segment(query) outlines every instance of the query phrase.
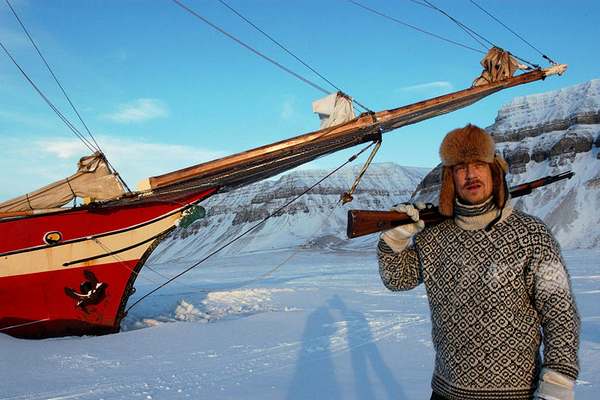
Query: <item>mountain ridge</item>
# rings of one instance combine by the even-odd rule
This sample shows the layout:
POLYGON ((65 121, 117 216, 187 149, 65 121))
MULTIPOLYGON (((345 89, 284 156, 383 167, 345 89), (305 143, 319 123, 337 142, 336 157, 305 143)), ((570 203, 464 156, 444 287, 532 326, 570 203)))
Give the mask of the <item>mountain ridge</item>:
MULTIPOLYGON (((294 248, 313 249, 358 249, 372 246, 377 239, 375 235, 350 241, 346 239, 347 209, 389 209, 392 205, 409 199, 416 186, 429 169, 416 167, 405 167, 389 162, 372 164, 365 174, 354 194, 354 201, 345 205, 339 204, 341 194, 350 189, 362 166, 351 166, 343 168, 296 201, 245 236, 223 250, 223 254, 229 255, 294 248)), ((201 204, 206 210, 206 217, 195 221, 186 228, 180 227, 161 244, 152 257, 162 258, 168 254, 184 257, 210 253, 257 224, 279 208, 306 190, 330 171, 323 170, 296 170, 271 180, 256 183, 225 194, 217 194, 201 204)))
MULTIPOLYGON (((509 162, 510 170, 507 179, 509 186, 570 170, 575 171, 575 177, 535 190, 530 195, 514 200, 514 207, 541 218, 551 228, 563 248, 581 248, 600 247, 600 214, 596 210, 600 197, 600 78, 589 82, 550 92, 516 98, 499 110, 494 124, 486 128, 493 136, 499 153, 509 162)), ((251 254, 286 249, 374 250, 377 234, 350 240, 345 237, 348 209, 388 209, 394 204, 405 201, 423 201, 437 203, 441 170, 439 166, 430 171, 425 168, 405 167, 390 162, 372 164, 357 189, 352 203, 338 207, 340 195, 349 189, 360 170, 360 166, 345 167, 291 205, 224 249, 222 255, 251 254)), ((297 196, 329 172, 324 170, 295 170, 277 178, 253 184, 223 195, 216 195, 201 204, 206 208, 206 218, 200 219, 186 227, 180 227, 161 244, 152 257, 156 260, 179 258, 197 258, 216 250, 260 222, 280 207, 297 196)))
MULTIPOLYGON (((600 197, 600 78, 555 91, 517 98, 499 109, 494 124, 485 129, 494 137, 497 151, 507 160, 509 167, 507 182, 510 186, 570 170, 576 173, 572 179, 560 182, 535 190, 530 194, 514 201, 514 207, 541 218, 550 227, 560 244, 566 248, 588 248, 600 246, 600 214, 596 210, 600 197)), ((420 184, 412 197, 412 201, 423 201, 436 202, 439 189, 441 168, 437 165, 420 184)))

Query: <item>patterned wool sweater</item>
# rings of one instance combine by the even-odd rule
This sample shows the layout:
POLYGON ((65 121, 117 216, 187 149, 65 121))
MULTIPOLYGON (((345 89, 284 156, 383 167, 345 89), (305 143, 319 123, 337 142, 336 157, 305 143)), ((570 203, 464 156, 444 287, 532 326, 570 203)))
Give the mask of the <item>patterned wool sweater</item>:
POLYGON ((408 290, 424 282, 430 307, 432 324, 432 338, 435 350, 435 368, 432 380, 432 390, 450 399, 530 399, 535 389, 541 368, 549 368, 575 380, 578 374, 578 360, 577 355, 580 322, 571 290, 568 274, 563 264, 558 245, 543 222, 522 212, 509 210, 506 215, 488 231, 484 229, 466 230, 463 221, 450 219, 436 226, 427 227, 415 237, 414 244, 397 254, 381 239, 378 249, 380 274, 385 286, 391 290, 408 290), (543 360, 539 353, 543 336, 543 360))

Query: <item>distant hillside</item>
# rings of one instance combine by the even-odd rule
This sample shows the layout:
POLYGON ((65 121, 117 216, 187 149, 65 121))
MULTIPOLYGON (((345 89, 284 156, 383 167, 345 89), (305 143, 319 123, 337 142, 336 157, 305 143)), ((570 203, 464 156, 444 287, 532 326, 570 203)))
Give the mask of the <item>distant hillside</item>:
MULTIPOLYGON (((334 209, 342 194, 350 188, 360 170, 360 166, 342 169, 286 209, 279 215, 273 217, 251 234, 238 241, 226 249, 223 254, 235 254, 246 252, 301 247, 309 248, 359 248, 363 246, 373 247, 377 237, 373 236, 350 241, 346 239, 347 210, 351 208, 372 209, 387 209, 394 204, 408 200, 428 169, 401 166, 391 163, 375 163, 369 169, 361 181, 352 203, 334 209)), ((312 185, 329 172, 322 170, 300 170, 283 175, 276 180, 264 181, 224 194, 214 196, 202 204, 206 209, 207 215, 186 228, 180 228, 158 248, 153 257, 161 259, 195 257, 213 251, 246 230, 312 185)))

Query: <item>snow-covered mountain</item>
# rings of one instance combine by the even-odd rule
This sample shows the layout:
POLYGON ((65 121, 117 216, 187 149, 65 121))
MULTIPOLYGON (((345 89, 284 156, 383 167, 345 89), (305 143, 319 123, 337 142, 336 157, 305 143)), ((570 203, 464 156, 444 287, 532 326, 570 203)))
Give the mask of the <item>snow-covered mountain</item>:
MULTIPOLYGON (((428 170, 424 168, 404 167, 391 163, 376 163, 371 165, 355 192, 354 201, 343 206, 338 204, 341 194, 349 190, 360 170, 361 166, 347 167, 337 172, 311 191, 271 218, 255 230, 226 248, 223 254, 303 247, 316 248, 358 248, 375 243, 375 236, 348 241, 345 236, 348 209, 387 209, 394 204, 408 200, 416 187, 428 170)), ((157 258, 197 258, 201 254, 210 253, 245 231, 310 187, 329 172, 324 170, 300 170, 283 175, 276 180, 270 180, 256 183, 225 194, 215 195, 202 204, 206 210, 206 217, 198 220, 185 228, 181 227, 162 243, 153 256, 157 258)))
MULTIPOLYGON (((509 186, 571 169, 576 173, 574 178, 547 186, 515 201, 515 206, 541 218, 550 226, 563 247, 570 248, 600 246, 600 176, 600 79, 557 91, 517 98, 500 109, 494 124, 487 128, 495 138, 498 149, 510 163, 509 186)), ((360 166, 343 169, 249 234, 227 247, 222 254, 229 254, 303 247, 320 248, 352 249, 372 247, 376 235, 350 240, 345 239, 347 209, 386 209, 396 203, 408 200, 415 189, 413 200, 423 200, 436 203, 439 186, 439 167, 430 172, 422 168, 402 167, 392 163, 373 164, 359 186, 353 202, 344 206, 336 206, 341 194, 349 189, 358 173, 360 166)), ((303 170, 289 173, 274 180, 260 182, 226 194, 214 196, 203 204, 208 214, 187 227, 180 227, 160 245, 153 256, 155 260, 198 258, 215 250, 247 230, 309 187, 329 171, 303 170)))
MULTIPOLYGON (((516 98, 499 110, 495 123, 486 129, 492 134, 497 144, 497 148, 510 165, 508 180, 509 186, 569 170, 576 174, 572 179, 535 190, 532 194, 515 200, 516 207, 541 218, 549 225, 563 247, 568 248, 600 247, 600 151, 600 78, 588 82, 556 91, 516 98)), ((418 187, 413 199, 436 202, 439 187, 440 171, 439 167, 432 171, 418 187)))

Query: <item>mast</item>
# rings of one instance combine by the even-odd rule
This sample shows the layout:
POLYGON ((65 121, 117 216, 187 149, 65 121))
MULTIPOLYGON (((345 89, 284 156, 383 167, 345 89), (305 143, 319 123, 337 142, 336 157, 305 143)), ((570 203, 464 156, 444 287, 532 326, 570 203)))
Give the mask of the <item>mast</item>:
POLYGON ((372 113, 364 113, 351 121, 329 128, 323 129, 212 161, 199 164, 162 175, 148 178, 139 189, 160 192, 165 190, 208 187, 218 187, 221 192, 267 178, 311 161, 318 157, 363 143, 376 140, 384 133, 468 106, 500 90, 544 79, 548 76, 565 72, 567 65, 560 64, 544 69, 539 69, 485 85, 472 87, 398 108, 372 113))

